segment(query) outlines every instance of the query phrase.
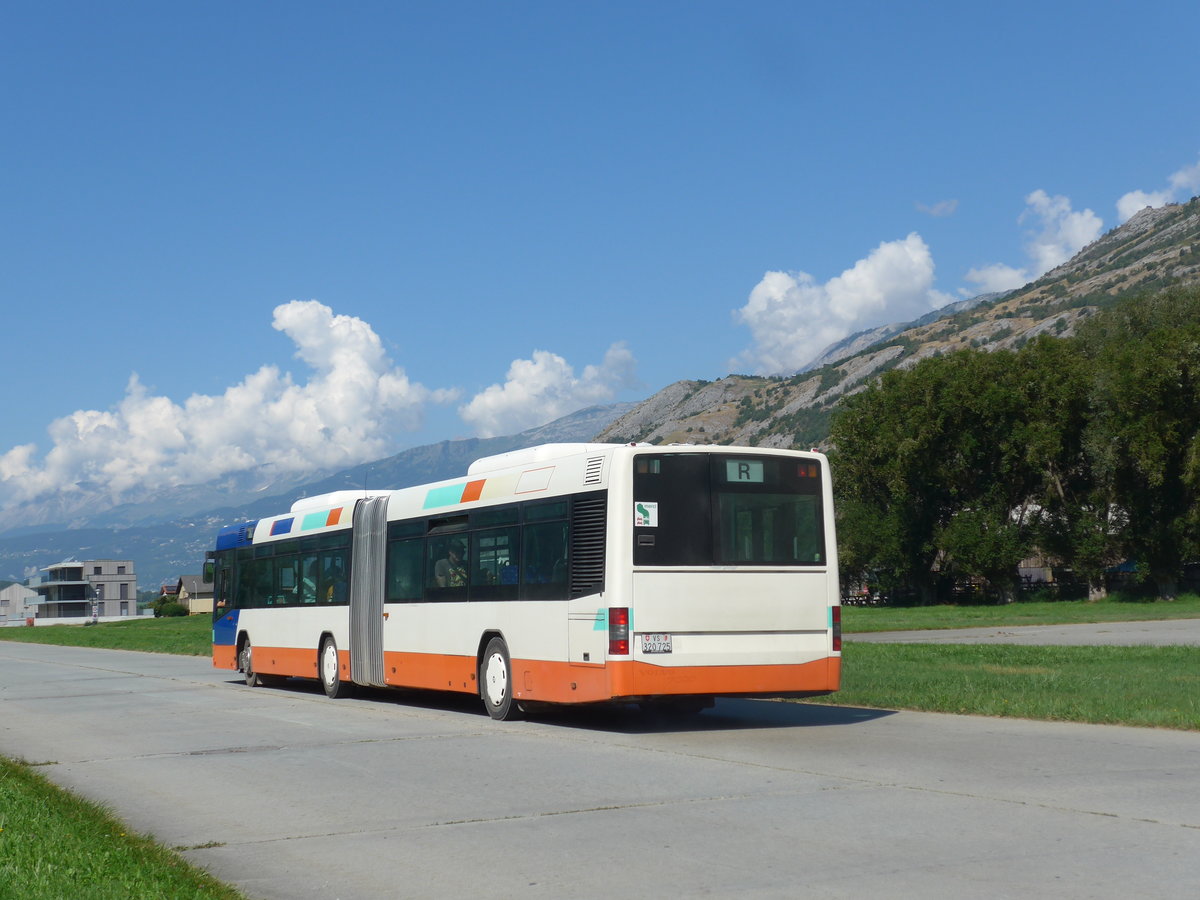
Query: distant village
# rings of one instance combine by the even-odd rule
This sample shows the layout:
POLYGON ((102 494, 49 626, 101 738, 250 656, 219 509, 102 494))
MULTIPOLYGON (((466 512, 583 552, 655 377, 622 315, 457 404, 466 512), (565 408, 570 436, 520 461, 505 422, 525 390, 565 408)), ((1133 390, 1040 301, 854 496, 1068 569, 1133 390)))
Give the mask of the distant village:
POLYGON ((200 574, 180 576, 175 583, 162 585, 157 592, 138 592, 136 571, 133 560, 100 559, 82 560, 70 559, 47 567, 23 583, 11 583, 0 589, 0 627, 109 622, 140 616, 211 614, 213 607, 212 584, 205 584, 200 574))

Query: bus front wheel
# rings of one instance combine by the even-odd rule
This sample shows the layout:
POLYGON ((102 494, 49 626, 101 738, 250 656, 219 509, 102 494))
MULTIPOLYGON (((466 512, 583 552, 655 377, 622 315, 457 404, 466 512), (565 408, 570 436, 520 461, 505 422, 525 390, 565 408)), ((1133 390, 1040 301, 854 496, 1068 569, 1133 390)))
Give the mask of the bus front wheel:
POLYGON ((488 644, 481 661, 479 677, 481 697, 487 711, 492 718, 500 721, 519 719, 522 712, 519 704, 513 699, 512 692, 513 683, 511 661, 505 641, 501 638, 495 636, 488 644))
POLYGON ((243 672, 246 685, 250 687, 256 687, 264 684, 264 680, 258 673, 254 671, 252 664, 252 645, 250 639, 246 638, 242 645, 239 655, 239 669, 243 672))
POLYGON ((331 699, 348 696, 352 691, 352 684, 341 680, 339 672, 339 659, 336 643, 332 637, 328 637, 323 641, 319 653, 319 667, 322 685, 327 696, 331 699))

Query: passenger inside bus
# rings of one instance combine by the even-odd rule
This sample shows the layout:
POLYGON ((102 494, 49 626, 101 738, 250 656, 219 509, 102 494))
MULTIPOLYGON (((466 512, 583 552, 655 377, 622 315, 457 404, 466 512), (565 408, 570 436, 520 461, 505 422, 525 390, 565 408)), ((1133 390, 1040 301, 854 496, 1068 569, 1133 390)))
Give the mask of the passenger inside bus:
POLYGON ((347 602, 346 577, 344 559, 340 554, 331 554, 323 557, 324 569, 322 581, 327 585, 325 598, 327 603, 336 604, 343 604, 347 602))
POLYGON ((465 548, 462 542, 456 540, 449 543, 447 557, 437 561, 435 565, 435 579, 437 587, 461 587, 467 585, 467 569, 465 548))

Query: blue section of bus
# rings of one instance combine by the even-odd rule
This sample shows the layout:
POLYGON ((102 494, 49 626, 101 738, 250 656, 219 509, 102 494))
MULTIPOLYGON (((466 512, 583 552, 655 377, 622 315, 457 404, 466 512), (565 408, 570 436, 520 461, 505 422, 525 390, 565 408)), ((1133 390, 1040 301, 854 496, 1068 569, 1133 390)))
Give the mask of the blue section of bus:
POLYGON ((213 623, 212 632, 214 646, 231 646, 235 644, 237 635, 239 610, 235 610, 213 623))
POLYGON ((218 551, 237 548, 237 547, 248 546, 252 543, 254 528, 257 523, 257 520, 222 527, 218 534, 215 549, 218 551))

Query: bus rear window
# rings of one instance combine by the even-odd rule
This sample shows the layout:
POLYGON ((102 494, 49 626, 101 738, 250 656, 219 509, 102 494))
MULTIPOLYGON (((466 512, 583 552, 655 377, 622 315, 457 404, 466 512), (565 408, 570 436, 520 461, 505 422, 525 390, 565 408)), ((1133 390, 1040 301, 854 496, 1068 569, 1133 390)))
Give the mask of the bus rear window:
POLYGON ((788 457, 684 453, 637 456, 634 465, 634 564, 648 566, 761 565, 774 566, 822 565, 825 559, 822 519, 820 466, 814 461, 788 457))

